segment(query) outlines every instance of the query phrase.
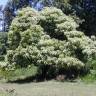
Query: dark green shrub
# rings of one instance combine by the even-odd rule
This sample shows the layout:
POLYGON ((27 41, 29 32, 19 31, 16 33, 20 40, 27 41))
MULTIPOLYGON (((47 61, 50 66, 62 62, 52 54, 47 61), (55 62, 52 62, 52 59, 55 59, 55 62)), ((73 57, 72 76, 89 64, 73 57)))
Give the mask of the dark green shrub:
POLYGON ((7 46, 7 33, 5 32, 0 32, 0 55, 5 55, 6 54, 7 46))
POLYGON ((5 56, 4 55, 0 55, 0 61, 4 61, 5 60, 5 56))

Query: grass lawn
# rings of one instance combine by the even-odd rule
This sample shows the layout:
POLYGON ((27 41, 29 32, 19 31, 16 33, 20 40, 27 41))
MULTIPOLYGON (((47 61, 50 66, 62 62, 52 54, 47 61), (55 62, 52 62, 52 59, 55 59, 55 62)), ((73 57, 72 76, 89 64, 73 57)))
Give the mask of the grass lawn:
MULTIPOLYGON (((0 87, 7 89, 14 89, 17 95, 15 96, 96 96, 96 87, 95 83, 93 84, 76 83, 67 82, 63 82, 49 81, 47 81, 49 82, 45 81, 47 82, 33 83, 29 82, 31 83, 6 83, 0 84, 0 87)), ((1 96, 7 96, 5 95, 0 95, 1 96)), ((12 94, 11 96, 13 96, 12 94)))
POLYGON ((0 92, 0 96, 13 96, 9 94, 10 93, 4 92, 0 92))
POLYGON ((6 96, 8 95, 2 92, 0 92, 0 96, 6 96))

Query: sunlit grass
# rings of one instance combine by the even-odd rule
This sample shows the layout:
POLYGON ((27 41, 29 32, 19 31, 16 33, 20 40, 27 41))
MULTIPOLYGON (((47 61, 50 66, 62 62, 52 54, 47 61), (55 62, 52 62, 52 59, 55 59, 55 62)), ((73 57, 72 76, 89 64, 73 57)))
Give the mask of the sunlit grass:
POLYGON ((6 92, 0 92, 0 96, 12 96, 12 95, 6 92))

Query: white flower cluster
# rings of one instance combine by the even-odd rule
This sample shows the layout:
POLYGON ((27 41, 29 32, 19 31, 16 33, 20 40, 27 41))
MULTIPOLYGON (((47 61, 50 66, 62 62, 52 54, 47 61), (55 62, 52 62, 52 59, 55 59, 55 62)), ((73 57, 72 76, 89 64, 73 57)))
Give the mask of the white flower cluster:
POLYGON ((13 21, 10 30, 8 39, 10 48, 8 49, 12 50, 12 52, 7 54, 7 56, 9 64, 14 64, 17 66, 28 66, 31 64, 33 64, 37 66, 44 65, 54 65, 57 67, 62 67, 66 68, 71 67, 75 67, 78 69, 79 69, 85 66, 84 65, 82 58, 86 57, 86 60, 96 55, 96 45, 89 37, 85 36, 83 32, 77 31, 76 29, 78 26, 74 20, 70 16, 66 16, 61 10, 53 7, 46 7, 40 12, 38 12, 30 8, 27 8, 19 11, 17 16, 13 21))

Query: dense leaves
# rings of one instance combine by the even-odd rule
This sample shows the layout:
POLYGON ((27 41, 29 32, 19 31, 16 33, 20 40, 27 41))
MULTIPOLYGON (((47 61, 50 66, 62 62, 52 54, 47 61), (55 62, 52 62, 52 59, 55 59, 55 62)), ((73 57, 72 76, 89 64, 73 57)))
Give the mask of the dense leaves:
MULTIPOLYGON (((6 55, 7 60, 7 64, 4 66, 4 70, 8 71, 14 70, 14 71, 19 69, 22 68, 28 68, 29 66, 33 66, 38 67, 38 74, 43 76, 43 78, 46 78, 48 76, 49 78, 62 74, 68 77, 74 78, 76 76, 80 75, 81 71, 82 70, 83 70, 87 63, 89 59, 92 59, 96 57, 96 45, 94 40, 94 36, 91 40, 89 37, 85 36, 83 32, 77 31, 78 25, 71 16, 68 16, 64 14, 61 10, 54 7, 47 7, 42 10, 43 11, 38 12, 35 10, 28 7, 26 8, 24 8, 18 12, 18 14, 11 24, 10 30, 8 34, 8 37, 9 49, 7 52, 7 57, 6 55)), ((29 77, 29 75, 27 76, 26 74, 25 78, 29 77)))
POLYGON ((6 54, 7 42, 7 33, 5 32, 6 33, 0 32, 0 55, 2 55, 6 54))
POLYGON ((80 24, 79 30, 83 31, 86 35, 90 36, 91 35, 96 35, 96 27, 95 29, 96 22, 96 18, 95 20, 96 14, 96 1, 94 0, 9 0, 9 1, 6 6, 4 10, 4 18, 5 24, 4 28, 6 32, 7 31, 9 30, 9 26, 11 25, 11 22, 16 15, 17 14, 17 10, 24 7, 29 6, 33 8, 35 8, 35 9, 40 11, 42 9, 46 6, 54 6, 62 10, 65 14, 70 15, 70 14, 74 16, 73 17, 76 15, 76 16, 80 18, 80 19, 84 21, 82 24, 80 24), (74 15, 72 14, 76 14, 74 15))

